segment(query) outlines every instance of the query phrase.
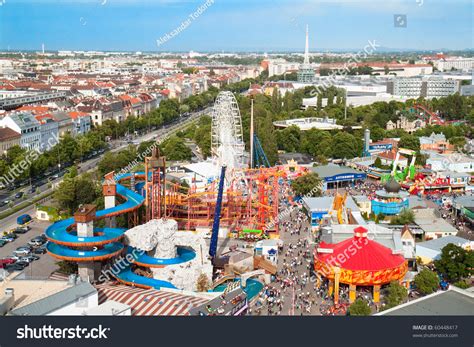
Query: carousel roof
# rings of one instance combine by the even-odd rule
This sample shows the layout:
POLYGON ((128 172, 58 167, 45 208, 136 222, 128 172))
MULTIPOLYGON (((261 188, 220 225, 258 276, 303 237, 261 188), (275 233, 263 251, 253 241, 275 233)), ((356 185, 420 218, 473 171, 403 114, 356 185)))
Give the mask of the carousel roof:
POLYGON ((367 229, 360 226, 355 228, 353 237, 336 244, 328 244, 322 241, 317 251, 317 258, 321 261, 331 266, 336 266, 350 270, 357 270, 376 271, 395 268, 403 264, 405 260, 403 256, 399 254, 393 254, 391 249, 367 238, 367 229))

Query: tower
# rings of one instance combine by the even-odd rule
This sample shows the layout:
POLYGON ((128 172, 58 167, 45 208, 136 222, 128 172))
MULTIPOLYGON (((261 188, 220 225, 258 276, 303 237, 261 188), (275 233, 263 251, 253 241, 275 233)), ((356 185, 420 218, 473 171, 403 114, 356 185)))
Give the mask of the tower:
POLYGON ((145 158, 145 180, 146 198, 145 202, 147 218, 148 221, 154 219, 166 218, 166 194, 165 185, 166 163, 166 158, 160 155, 159 149, 154 148, 151 157, 145 158))
POLYGON ((311 66, 310 64, 309 51, 309 27, 307 24, 306 29, 306 38, 305 47, 304 60, 303 64, 300 65, 298 72, 298 82, 303 83, 312 83, 314 79, 315 74, 314 70, 311 66))
POLYGON ((308 65, 310 64, 309 55, 309 27, 307 24, 306 29, 306 41, 305 46, 304 63, 302 64, 306 65, 308 65))
MULTIPOLYGON (((103 188, 104 204, 105 209, 112 208, 116 206, 116 183, 114 179, 114 173, 113 171, 105 175, 105 179, 103 183, 103 188)), ((106 223, 108 227, 115 228, 116 226, 115 217, 111 217, 106 219, 106 223)))
MULTIPOLYGON (((76 224, 77 232, 77 236, 80 237, 86 238, 94 236, 94 221, 96 214, 96 205, 80 205, 78 211, 74 215, 74 219, 76 224)), ((95 269, 94 262, 90 261, 86 262, 78 262, 78 271, 79 275, 83 280, 88 281, 95 279, 95 269)))
POLYGON ((366 128, 364 132, 364 151, 363 156, 365 157, 369 157, 371 156, 370 151, 370 129, 366 128))

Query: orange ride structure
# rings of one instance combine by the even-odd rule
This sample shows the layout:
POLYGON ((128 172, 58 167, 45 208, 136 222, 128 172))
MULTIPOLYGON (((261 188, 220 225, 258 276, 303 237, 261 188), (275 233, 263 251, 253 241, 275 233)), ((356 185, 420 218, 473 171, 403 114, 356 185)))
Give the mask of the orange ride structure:
MULTIPOLYGON (((144 223, 152 219, 167 218, 176 220, 180 230, 194 230, 200 227, 212 227, 218 192, 218 179, 205 186, 197 187, 194 183, 189 188, 166 179, 165 171, 166 167, 166 158, 160 155, 158 151, 154 151, 150 157, 145 158, 145 174, 131 175, 123 180, 122 184, 133 190, 138 190, 145 198, 144 205, 146 210, 140 215, 144 223), (140 192, 137 181, 145 181, 140 192)), ((268 225, 274 225, 270 231, 277 233, 279 228, 278 223, 270 223, 277 218, 280 198, 279 193, 281 184, 285 184, 288 173, 284 167, 273 167, 271 168, 243 169, 234 169, 229 176, 230 180, 225 189, 223 197, 220 225, 227 228, 231 231, 240 231, 245 228, 265 230, 268 225)), ((129 218, 129 225, 138 225, 140 217, 133 213, 129 218)))
POLYGON ((349 286, 349 299, 351 303, 356 299, 356 290, 357 286, 369 286, 373 287, 373 298, 374 302, 380 302, 380 289, 382 285, 388 284, 393 281, 401 281, 404 277, 408 268, 407 262, 402 255, 393 253, 392 250, 367 237, 367 229, 361 226, 355 228, 353 237, 336 244, 328 244, 322 241, 314 252, 314 268, 317 274, 325 278, 329 281, 329 295, 334 294, 334 302, 337 306, 339 302, 339 284, 342 283, 349 286))

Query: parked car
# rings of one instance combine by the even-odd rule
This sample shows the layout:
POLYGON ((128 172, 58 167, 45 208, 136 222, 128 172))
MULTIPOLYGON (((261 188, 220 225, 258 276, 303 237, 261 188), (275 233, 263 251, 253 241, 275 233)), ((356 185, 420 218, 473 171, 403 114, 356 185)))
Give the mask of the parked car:
POLYGON ((14 197, 16 198, 14 199, 19 199, 23 197, 24 193, 22 192, 17 192, 14 197))
POLYGON ((41 246, 41 247, 36 248, 33 250, 33 254, 35 254, 39 255, 47 253, 47 251, 45 247, 41 246))
POLYGON ((18 227, 14 229, 15 234, 23 234, 27 233, 29 229, 22 227, 18 227))
POLYGON ((42 245, 44 242, 40 240, 33 240, 33 239, 29 241, 28 244, 29 245, 34 247, 38 247, 42 245))
POLYGON ((30 263, 32 262, 41 259, 38 256, 34 255, 27 255, 29 256, 20 257, 19 261, 22 262, 30 263))
POLYGON ((17 238, 12 235, 14 234, 7 234, 7 235, 0 237, 0 240, 8 242, 12 242, 17 238))
POLYGON ((15 264, 18 264, 24 267, 30 266, 29 265, 29 263, 27 262, 18 260, 15 264))
POLYGON ((17 224, 22 225, 27 223, 32 220, 32 218, 31 216, 27 214, 24 214, 20 216, 17 219, 17 224))
POLYGON ((8 244, 8 241, 1 239, 0 240, 0 247, 3 247, 7 242, 8 244))
POLYGON ((31 248, 27 247, 18 247, 13 253, 13 255, 18 256, 16 257, 26 256, 30 254, 31 252, 31 248))
POLYGON ((2 268, 6 266, 7 265, 8 265, 12 264, 16 262, 16 260, 12 258, 2 258, 4 259, 0 259, 0 268, 2 268))
POLYGON ((23 271, 26 266, 21 263, 15 262, 17 263, 9 264, 4 266, 4 269, 8 271, 23 271))

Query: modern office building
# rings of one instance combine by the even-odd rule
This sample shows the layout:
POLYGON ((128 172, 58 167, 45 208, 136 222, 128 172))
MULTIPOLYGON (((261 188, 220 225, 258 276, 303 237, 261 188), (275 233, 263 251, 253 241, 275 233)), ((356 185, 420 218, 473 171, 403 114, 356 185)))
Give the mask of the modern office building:
POLYGON ((387 92, 393 95, 404 97, 413 98, 424 97, 426 98, 443 97, 454 94, 460 91, 460 81, 453 79, 412 77, 414 78, 396 78, 391 81, 387 82, 387 92))

